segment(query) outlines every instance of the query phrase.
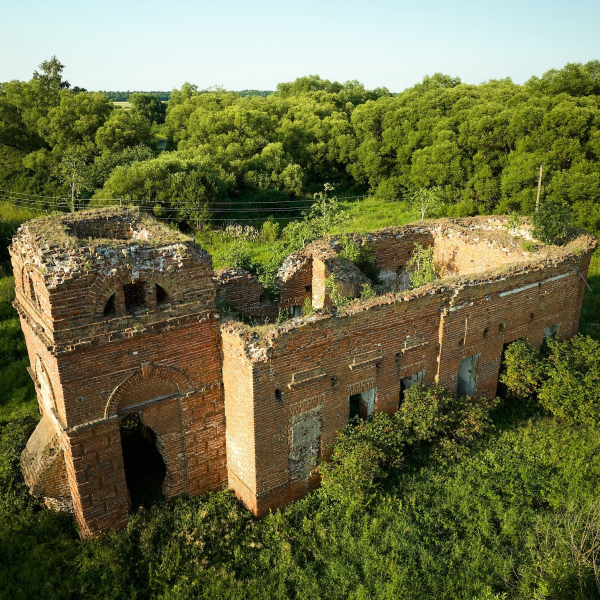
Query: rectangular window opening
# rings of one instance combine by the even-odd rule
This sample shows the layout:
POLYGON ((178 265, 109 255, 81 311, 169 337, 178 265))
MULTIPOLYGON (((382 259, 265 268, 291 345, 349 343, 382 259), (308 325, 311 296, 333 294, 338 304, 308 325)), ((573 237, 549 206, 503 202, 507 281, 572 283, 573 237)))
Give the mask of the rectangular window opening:
POLYGON ((366 420, 374 411, 376 392, 376 388, 372 388, 361 393, 360 393, 349 396, 349 418, 350 420, 357 416, 364 420, 366 420))
POLYGON ((544 338, 548 338, 559 335, 561 323, 557 323, 555 324, 545 328, 544 331, 544 338))
POLYGON ((460 395, 472 396, 476 390, 478 362, 480 357, 480 353, 477 354, 460 361, 458 379, 457 394, 460 395))
POLYGON ((414 385, 418 383, 422 383, 425 371, 424 369, 417 373, 405 378, 401 378, 400 383, 400 390, 399 407, 404 400, 406 390, 410 389, 414 385))

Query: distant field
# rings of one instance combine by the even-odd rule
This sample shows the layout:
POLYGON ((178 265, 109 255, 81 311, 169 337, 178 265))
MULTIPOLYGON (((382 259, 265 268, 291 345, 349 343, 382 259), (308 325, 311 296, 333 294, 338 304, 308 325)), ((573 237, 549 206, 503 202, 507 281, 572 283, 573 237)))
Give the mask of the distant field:
POLYGON ((120 101, 117 102, 113 102, 113 106, 127 110, 128 110, 132 107, 130 102, 120 101))

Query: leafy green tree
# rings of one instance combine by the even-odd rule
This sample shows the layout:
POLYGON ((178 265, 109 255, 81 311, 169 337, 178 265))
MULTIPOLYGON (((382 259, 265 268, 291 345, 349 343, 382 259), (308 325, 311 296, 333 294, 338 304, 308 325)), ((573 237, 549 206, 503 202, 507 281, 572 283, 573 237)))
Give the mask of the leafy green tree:
POLYGON ((141 144, 150 146, 153 140, 151 133, 151 124, 144 116, 131 111, 117 111, 96 132, 95 139, 96 146, 99 152, 119 152, 128 147, 136 146, 141 144))
POLYGON ((220 177, 218 172, 203 162, 183 159, 164 153, 157 158, 116 167, 101 190, 96 193, 95 197, 100 200, 106 198, 122 198, 130 203, 154 206, 158 216, 166 216, 172 219, 183 221, 188 220, 197 226, 207 219, 207 209, 212 202, 222 202, 226 197, 226 184, 220 177))
POLYGON ((61 94, 60 104, 49 111, 47 117, 40 119, 38 127, 48 145, 55 150, 65 151, 70 147, 77 147, 81 153, 92 156, 96 153, 95 139, 98 131, 106 122, 112 112, 112 107, 103 94, 95 93, 91 94, 85 93, 74 94, 69 91, 61 94))
POLYGON ((492 428, 490 413, 499 401, 484 398, 476 399, 458 395, 441 386, 430 386, 419 383, 406 390, 404 400, 397 415, 406 443, 414 446, 418 444, 427 444, 431 449, 432 454, 441 460, 456 459, 465 454, 467 448, 478 438, 492 428))
POLYGON ((537 393, 544 376, 543 362, 540 357, 540 352, 539 348, 532 347, 522 338, 511 343, 507 349, 504 356, 504 364, 505 372, 500 375, 500 380, 507 388, 512 395, 521 399, 525 399, 537 393))
POLYGON ((586 336, 579 335, 571 340, 562 343, 556 339, 548 339, 549 354, 544 369, 544 380, 538 392, 538 399, 543 406, 553 412, 556 416, 591 425, 597 425, 600 421, 600 342, 586 336))
POLYGON ((136 162, 140 162, 150 160, 156 158, 156 152, 150 147, 142 145, 128 147, 119 152, 111 153, 105 153, 95 158, 93 163, 89 167, 90 189, 94 190, 102 188, 114 170, 119 166, 126 166, 136 162))
POLYGON ((501 380, 512 394, 523 398, 530 397, 538 400, 541 405, 557 416, 575 422, 594 426, 600 423, 600 388, 598 384, 600 377, 600 342, 587 336, 578 335, 571 339, 563 342, 554 338, 547 339, 542 349, 530 348, 525 341, 516 341, 508 347, 505 354, 506 373, 501 376, 501 380))
POLYGON ((139 114, 151 123, 162 124, 165 122, 166 110, 166 105, 157 96, 153 94, 134 93, 129 95, 129 101, 131 104, 131 109, 139 114))
POLYGON ((424 220, 427 212, 434 212, 438 209, 441 203, 441 199, 438 188, 422 188, 413 193, 409 200, 417 207, 421 215, 421 220, 424 220))
POLYGON ((64 155, 59 166, 59 177, 63 183, 68 185, 70 192, 70 205, 71 211, 75 211, 75 201, 87 187, 89 184, 89 177, 85 157, 73 150, 69 150, 64 155))
POLYGON ((381 413, 375 413, 368 422, 357 419, 354 423, 343 428, 338 434, 330 461, 322 462, 318 468, 322 478, 322 485, 326 493, 340 499, 348 500, 365 505, 373 501, 388 475, 390 469, 398 469, 402 467, 403 461, 404 442, 402 431, 388 415, 381 413))

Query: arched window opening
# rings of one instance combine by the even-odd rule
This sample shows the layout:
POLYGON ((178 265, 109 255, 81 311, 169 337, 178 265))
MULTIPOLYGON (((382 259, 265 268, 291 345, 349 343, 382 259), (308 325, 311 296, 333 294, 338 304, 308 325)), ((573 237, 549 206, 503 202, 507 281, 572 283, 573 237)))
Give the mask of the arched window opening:
POLYGON ((159 308, 168 308, 170 305, 169 295, 163 287, 157 284, 156 283, 155 289, 156 287, 156 298, 157 304, 159 308))
POLYGON ((29 292, 30 298, 35 306, 39 308, 40 307, 40 303, 38 297, 36 293, 35 286, 30 273, 28 276, 29 290, 29 292))
POLYGON ((156 435, 152 429, 143 424, 138 414, 134 413, 120 418, 120 431, 126 481, 130 495, 133 511, 142 506, 146 508, 164 498, 162 487, 166 474, 166 465, 156 445, 156 435))
POLYGON ((105 308, 104 306, 103 316, 106 317, 116 316, 116 308, 115 306, 116 294, 113 293, 106 303, 105 308))
POLYGON ((131 315, 138 313, 146 308, 145 286, 143 281, 138 281, 131 284, 127 284, 123 286, 125 299, 126 311, 131 315))

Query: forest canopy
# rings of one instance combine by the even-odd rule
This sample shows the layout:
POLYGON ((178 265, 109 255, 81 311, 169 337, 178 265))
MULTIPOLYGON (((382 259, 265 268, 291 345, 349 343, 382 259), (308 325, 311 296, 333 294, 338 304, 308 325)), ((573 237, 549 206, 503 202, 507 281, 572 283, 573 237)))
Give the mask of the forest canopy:
POLYGON ((512 212, 531 214, 535 205, 540 165, 543 165, 541 200, 570 205, 577 224, 598 232, 600 223, 600 61, 568 65, 517 85, 509 79, 487 81, 479 85, 464 84, 459 78, 437 73, 396 95, 381 87, 370 91, 357 81, 335 82, 312 75, 279 84, 274 93, 233 92, 218 88, 203 90, 188 82, 171 92, 165 105, 162 93, 131 94, 129 110, 114 106, 108 94, 83 91, 63 79, 64 66, 55 57, 42 63, 29 82, 13 81, 0 84, 0 188, 15 195, 72 196, 81 200, 123 198, 133 203, 157 205, 181 222, 192 209, 214 215, 225 205, 236 208, 271 200, 310 198, 330 183, 339 194, 375 194, 384 200, 409 199, 420 190, 435 189, 439 200, 436 214, 452 216, 512 212), (150 172, 152 184, 142 188, 139 184, 150 172), (178 190, 186 190, 183 212, 178 190), (154 187, 172 190, 159 195, 154 187))

